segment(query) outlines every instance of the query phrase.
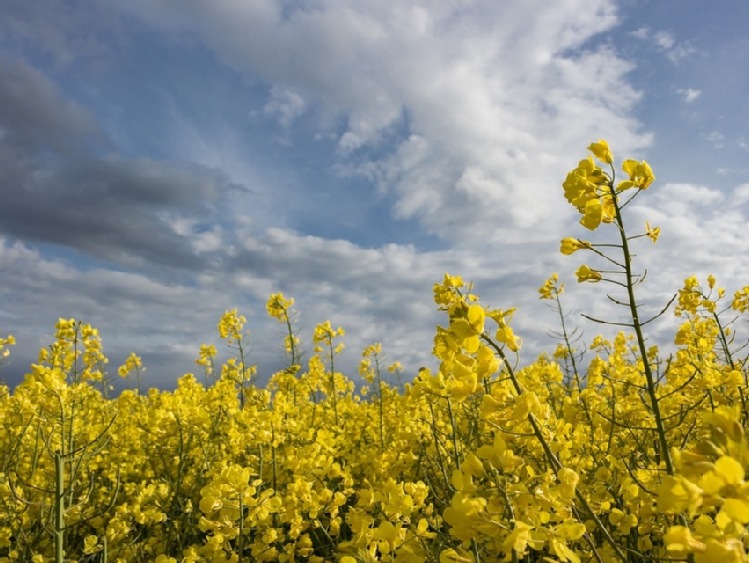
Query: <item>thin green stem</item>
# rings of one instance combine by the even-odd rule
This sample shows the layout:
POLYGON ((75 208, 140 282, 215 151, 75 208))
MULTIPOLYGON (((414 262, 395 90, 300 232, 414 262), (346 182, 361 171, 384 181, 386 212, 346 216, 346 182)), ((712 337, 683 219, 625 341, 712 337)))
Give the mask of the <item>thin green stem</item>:
POLYGON ((632 258, 624 224, 622 211, 617 199, 614 187, 613 175, 609 186, 616 215, 616 224, 619 231, 624 261, 629 308, 637 341, 647 385, 647 391, 656 425, 661 454, 664 461, 669 475, 674 475, 674 468, 664 423, 660 408, 660 404, 657 394, 656 384, 648 358, 645 340, 639 316, 638 306, 634 292, 634 276, 632 270, 632 258))

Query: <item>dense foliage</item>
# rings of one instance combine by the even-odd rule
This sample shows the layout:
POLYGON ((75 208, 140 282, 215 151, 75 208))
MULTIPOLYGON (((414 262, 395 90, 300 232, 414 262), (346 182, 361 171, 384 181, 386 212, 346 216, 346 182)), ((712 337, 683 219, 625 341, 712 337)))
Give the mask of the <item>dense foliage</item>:
MULTIPOLYGON (((749 550, 749 451, 746 440, 749 366, 731 327, 749 308, 749 286, 729 298, 711 275, 704 287, 691 276, 675 296, 675 313, 684 321, 675 336, 676 353, 664 358, 646 339, 648 321, 667 312, 668 304, 645 320, 635 295, 643 277, 634 270, 630 246, 657 241, 659 230, 647 225, 643 234, 628 235, 623 223, 626 206, 654 182, 648 163, 624 160, 625 180, 617 182, 609 145, 600 140, 564 181, 564 196, 579 212, 586 229, 610 228, 613 241, 598 245, 573 237, 562 239, 562 253, 584 252, 607 269, 584 265, 577 270, 578 282, 609 284, 626 317, 624 330, 610 341, 598 336, 589 344, 587 365, 583 365, 582 345, 562 308, 563 286, 554 273, 539 291, 559 312, 561 323, 555 352, 517 369, 521 341, 510 326, 514 310, 489 309, 460 277, 448 275, 434 287, 434 299, 447 318, 436 330, 433 352, 440 364, 435 373, 424 368, 405 386, 386 383, 403 370, 397 362, 386 368, 382 347, 375 343, 364 350, 359 371, 365 387, 335 370, 344 332, 327 322, 315 327, 313 355, 302 366, 291 301, 279 293, 270 297, 266 309, 287 331, 288 368, 274 375, 264 389, 255 385, 255 367, 249 364, 245 319, 234 310, 223 315, 217 329, 234 354, 218 369, 215 346, 201 346, 197 361, 203 376, 183 375, 175 391, 140 391, 141 361, 132 354, 117 373, 138 382, 136 388, 109 398, 104 355, 97 330, 73 319, 58 321, 56 337, 17 389, 0 388, 0 561, 146 561, 167 562, 312 561, 483 562, 502 561, 746 561, 749 550)), ((14 340, 0 338, 0 355, 6 355, 14 340)))

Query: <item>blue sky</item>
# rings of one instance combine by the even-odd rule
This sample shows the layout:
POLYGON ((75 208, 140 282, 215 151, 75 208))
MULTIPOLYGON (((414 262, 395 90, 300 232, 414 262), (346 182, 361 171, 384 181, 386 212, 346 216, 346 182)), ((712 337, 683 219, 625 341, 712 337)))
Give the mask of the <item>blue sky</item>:
MULTIPOLYGON (((300 335, 309 352, 313 325, 326 319, 348 330, 342 365, 351 374, 365 345, 379 340, 389 359, 403 362, 408 379, 420 365, 429 365, 434 325, 442 320, 431 301, 431 287, 446 271, 474 281, 484 301, 499 308, 518 307, 514 324, 525 343, 521 364, 555 347, 546 331, 555 328, 555 316, 537 298, 536 290, 553 271, 567 282, 566 305, 589 340, 602 329, 579 318, 580 312, 617 320, 620 312, 605 305, 604 288, 574 283, 574 272, 585 257, 559 255, 559 240, 565 236, 589 237, 562 196, 561 181, 595 139, 607 138, 618 158, 647 158, 658 180, 629 210, 633 232, 649 221, 663 230, 659 244, 638 249, 637 265, 650 272, 640 297, 657 312, 689 275, 714 273, 730 293, 749 283, 749 148, 748 1, 647 0, 377 1, 101 1, 6 0, 0 34, 0 332, 15 334, 18 343, 0 376, 16 384, 51 338, 57 317, 75 317, 100 328, 113 372, 131 350, 143 356, 146 384, 168 388, 185 372, 199 370, 193 363, 201 343, 217 342, 216 324, 224 310, 237 307, 248 318, 253 357, 263 378, 284 364, 280 329, 265 316, 264 303, 270 293, 281 291, 296 299, 300 335)), ((651 326, 650 339, 667 347, 676 323, 669 315, 651 326)))

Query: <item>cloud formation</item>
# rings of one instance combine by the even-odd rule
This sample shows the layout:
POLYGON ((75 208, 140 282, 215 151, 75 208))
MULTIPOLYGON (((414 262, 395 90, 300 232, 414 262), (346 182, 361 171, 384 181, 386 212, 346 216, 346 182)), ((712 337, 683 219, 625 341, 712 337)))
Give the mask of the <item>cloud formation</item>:
MULTIPOLYGON (((718 186, 660 164, 667 157, 695 166, 670 139, 674 132, 641 121, 641 108, 663 116, 649 106, 663 91, 672 105, 675 91, 694 111, 711 105, 712 90, 697 75, 650 85, 655 76, 637 57, 647 51, 676 73, 681 34, 651 28, 629 29, 624 6, 606 0, 543 2, 389 2, 202 2, 192 1, 73 2, 64 14, 51 1, 13 2, 0 26, 0 228, 0 324, 18 335, 17 361, 0 375, 18 378, 39 347, 47 343, 57 316, 75 316, 100 327, 115 362, 133 351, 143 354, 151 384, 169 387, 182 372, 192 371, 200 342, 216 341, 215 326, 223 310, 236 307, 249 317, 253 356, 265 377, 284 362, 279 327, 264 317, 264 300, 275 290, 296 298, 302 339, 308 340, 315 323, 328 319, 347 329, 347 351, 341 365, 353 374, 361 348, 381 340, 389 357, 412 369, 429 363, 434 324, 444 321, 431 303, 431 286, 447 272, 472 280, 487 303, 500 308, 519 306, 515 327, 525 342, 524 361, 554 347, 545 334, 556 318, 537 301, 536 288, 555 270, 567 281, 566 308, 616 320, 622 312, 607 303, 601 286, 575 286, 572 273, 588 256, 560 257, 558 250, 562 236, 599 237, 576 224, 576 212, 563 201, 560 183, 594 139, 608 138, 618 159, 651 157, 659 181, 630 207, 632 232, 642 230, 646 221, 663 229, 658 246, 642 240, 636 264, 651 273, 645 304, 657 312, 690 273, 715 273, 730 288, 745 283, 747 177, 730 161, 730 183, 718 186)), ((701 146, 745 137, 711 124, 709 137, 694 136, 701 146)), ((672 320, 663 318, 653 335, 664 340, 672 320)))
POLYGON ((144 158, 128 159, 102 154, 102 149, 111 144, 93 116, 83 108, 63 98, 50 80, 22 61, 0 58, 0 121, 3 133, 0 143, 0 182, 8 196, 0 210, 0 225, 6 234, 22 239, 67 247, 121 266, 139 266, 144 262, 161 267, 198 267, 203 258, 201 252, 216 246, 202 239, 195 247, 185 235, 211 227, 219 201, 232 187, 220 173, 190 164, 176 164, 144 158))
POLYGON ((309 108, 317 108, 322 116, 328 115, 331 129, 342 116, 346 125, 335 133, 348 170, 375 180, 379 189, 396 197, 393 212, 397 218, 414 218, 443 240, 473 244, 477 239, 493 243, 508 239, 516 229, 542 229, 560 225, 553 205, 545 204, 576 151, 571 150, 580 140, 598 137, 604 123, 608 136, 625 151, 647 147, 649 140, 629 114, 640 95, 625 82, 631 66, 608 48, 587 46, 590 39, 616 24, 616 11, 610 2, 585 3, 571 0, 550 5, 538 2, 520 3, 436 4, 428 10, 416 2, 373 4, 320 2, 312 9, 273 3, 195 4, 187 11, 181 2, 131 2, 124 10, 162 31, 197 38, 226 64, 242 73, 257 75, 273 85, 265 109, 287 124, 309 108), (407 132, 374 160, 366 149, 377 148, 393 127, 407 132))

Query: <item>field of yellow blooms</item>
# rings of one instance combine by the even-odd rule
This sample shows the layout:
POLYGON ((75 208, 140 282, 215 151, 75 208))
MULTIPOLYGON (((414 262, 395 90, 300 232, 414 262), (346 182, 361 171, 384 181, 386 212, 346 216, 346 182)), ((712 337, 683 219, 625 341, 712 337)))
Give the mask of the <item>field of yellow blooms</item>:
MULTIPOLYGON (((554 273, 539 291, 559 311, 561 326, 555 352, 518 369, 521 341, 511 327, 513 310, 489 309, 459 276, 446 275, 434 288, 434 300, 446 319, 436 330, 433 352, 440 364, 436 372, 423 369, 404 386, 387 385, 388 371, 401 374, 399 363, 387 366, 378 343, 365 348, 356 378, 335 371, 344 332, 326 322, 315 327, 313 355, 301 366, 290 298, 272 294, 266 310, 285 327, 289 364, 262 389, 255 384, 255 367, 248 364, 245 319, 234 310, 220 318, 219 334, 234 353, 224 365, 214 366, 215 347, 202 345, 197 361, 203 376, 184 375, 174 392, 126 390, 116 397, 108 396, 101 343, 96 329, 72 319, 58 322, 55 342, 43 350, 24 382, 12 390, 0 386, 0 562, 177 562, 324 561, 359 562, 682 561, 731 563, 749 560, 749 451, 747 444, 749 381, 746 347, 732 328, 749 307, 749 285, 728 296, 711 275, 703 285, 692 276, 660 312, 642 311, 635 294, 642 278, 632 259, 632 246, 655 243, 660 229, 647 225, 641 234, 625 230, 626 206, 649 187, 655 178, 647 162, 623 161, 624 180, 618 180, 608 143, 599 140, 564 182, 564 197, 580 212, 583 229, 607 229, 611 239, 600 246, 572 236, 562 239, 561 252, 590 259, 575 272, 579 282, 606 285, 615 293, 623 315, 608 321, 626 324, 614 339, 593 338, 586 366, 562 305, 563 287, 554 273), (646 342, 649 320, 674 311, 683 323, 673 338, 678 351, 666 358, 646 342)), ((141 360, 132 354, 118 374, 140 382, 141 360)), ((0 337, 0 356, 6 356, 14 339, 0 337)))

